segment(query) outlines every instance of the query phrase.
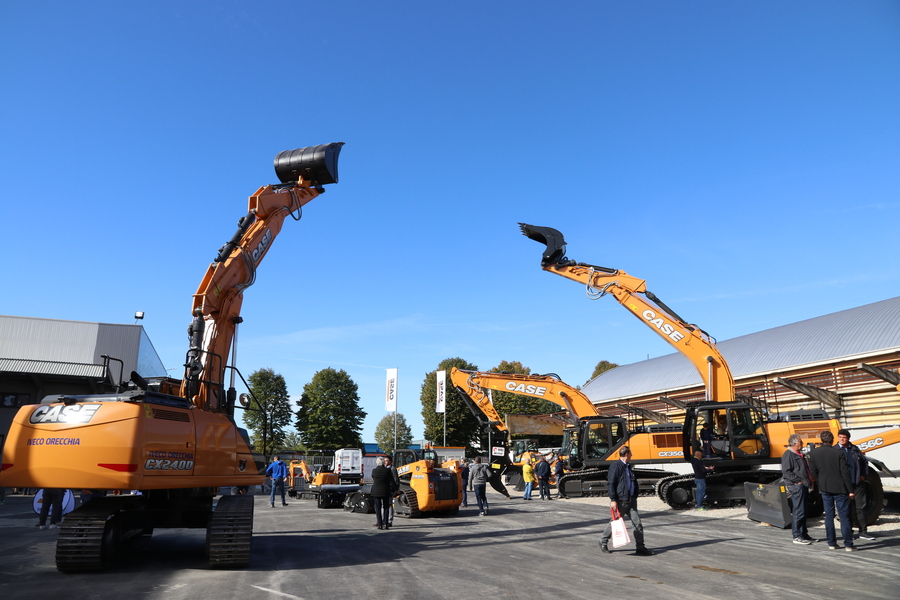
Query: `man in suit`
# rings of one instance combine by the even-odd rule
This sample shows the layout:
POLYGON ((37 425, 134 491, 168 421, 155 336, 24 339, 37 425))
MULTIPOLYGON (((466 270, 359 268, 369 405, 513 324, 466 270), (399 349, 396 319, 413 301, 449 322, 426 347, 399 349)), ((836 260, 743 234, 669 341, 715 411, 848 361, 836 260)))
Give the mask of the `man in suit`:
MULTIPOLYGON (((633 527, 633 536, 637 547, 636 554, 640 556, 651 556, 655 553, 645 546, 642 522, 637 507, 638 484, 630 465, 632 454, 628 446, 623 446, 619 451, 619 459, 612 464, 609 469, 607 485, 611 511, 618 510, 622 517, 631 520, 633 527)), ((601 537, 600 544, 603 553, 612 553, 608 546, 608 542, 612 534, 611 521, 606 527, 601 537)))
POLYGON ((826 429, 820 433, 821 445, 811 451, 809 458, 809 467, 823 500, 825 511, 825 523, 828 549, 838 549, 834 521, 836 508, 839 516, 845 551, 855 551, 857 547, 853 546, 850 509, 851 500, 854 496, 854 487, 851 480, 850 470, 843 451, 833 446, 834 434, 826 429))

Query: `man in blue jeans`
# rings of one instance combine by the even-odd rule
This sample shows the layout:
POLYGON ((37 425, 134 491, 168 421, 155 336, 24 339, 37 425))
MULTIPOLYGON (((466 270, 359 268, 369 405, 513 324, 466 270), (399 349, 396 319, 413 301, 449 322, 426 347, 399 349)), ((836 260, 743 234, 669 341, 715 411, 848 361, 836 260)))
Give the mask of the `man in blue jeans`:
POLYGON ((790 497, 792 508, 792 527, 793 543, 807 545, 816 541, 809 535, 806 522, 806 516, 809 493, 812 483, 812 477, 805 457, 800 450, 802 446, 802 438, 797 434, 791 434, 788 439, 788 448, 782 456, 782 466, 783 482, 790 497))
POLYGON ((282 503, 282 506, 289 506, 286 502, 285 483, 287 476, 287 467, 284 462, 280 461, 279 456, 273 456, 273 462, 266 468, 266 473, 271 479, 271 483, 270 501, 271 507, 275 508, 275 501, 276 489, 279 489, 282 503))
POLYGON ((851 481, 850 470, 843 451, 833 446, 834 435, 830 430, 821 431, 820 438, 822 445, 811 451, 809 462, 810 470, 822 497, 825 510, 825 521, 828 549, 838 549, 834 522, 835 508, 839 517, 845 551, 855 551, 857 547, 853 546, 850 508, 851 500, 854 496, 854 487, 851 481))
POLYGON ((708 472, 714 467, 704 465, 702 461, 703 456, 703 452, 699 450, 694 452, 694 456, 691 460, 691 464, 694 472, 694 481, 696 490, 695 501, 695 505, 698 510, 706 510, 703 506, 706 490, 706 479, 708 472))

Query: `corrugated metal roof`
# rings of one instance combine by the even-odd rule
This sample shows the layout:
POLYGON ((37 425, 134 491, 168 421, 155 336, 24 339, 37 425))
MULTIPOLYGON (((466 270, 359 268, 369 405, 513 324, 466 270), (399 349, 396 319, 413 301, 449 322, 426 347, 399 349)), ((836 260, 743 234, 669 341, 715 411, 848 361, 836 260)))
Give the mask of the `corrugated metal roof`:
MULTIPOLYGON (((728 363, 735 379, 762 373, 767 373, 864 355, 892 349, 900 349, 900 297, 898 297, 719 342, 717 347, 728 363)), ((679 353, 669 355, 618 367, 600 375, 585 386, 582 391, 594 402, 602 402, 631 396, 654 393, 702 384, 702 379, 689 360, 679 353)))
POLYGON ((144 376, 165 376, 166 371, 141 325, 98 323, 0 315, 0 357, 74 364, 102 364, 104 354, 124 361, 123 374, 126 379, 132 370, 136 370, 144 376))
POLYGON ((47 361, 28 359, 16 359, 0 358, 0 372, 9 372, 48 375, 57 375, 79 377, 87 377, 101 379, 105 379, 105 370, 103 365, 76 363, 70 363, 55 361, 47 361))

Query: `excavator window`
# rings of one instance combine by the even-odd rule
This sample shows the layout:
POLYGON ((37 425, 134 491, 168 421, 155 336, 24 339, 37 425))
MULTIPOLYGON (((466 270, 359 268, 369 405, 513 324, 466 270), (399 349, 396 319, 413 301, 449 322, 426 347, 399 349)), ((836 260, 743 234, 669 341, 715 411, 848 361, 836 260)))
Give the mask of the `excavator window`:
POLYGON ((610 449, 609 430, 606 423, 591 423, 588 432, 588 437, 585 454, 586 458, 602 459, 608 454, 610 449))

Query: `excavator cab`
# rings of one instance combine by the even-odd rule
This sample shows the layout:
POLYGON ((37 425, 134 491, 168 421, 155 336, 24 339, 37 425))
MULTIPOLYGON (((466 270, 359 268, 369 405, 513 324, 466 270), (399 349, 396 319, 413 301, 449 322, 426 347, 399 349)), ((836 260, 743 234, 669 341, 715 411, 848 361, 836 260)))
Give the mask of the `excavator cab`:
POLYGON ((690 460, 694 451, 699 450, 709 453, 711 458, 734 459, 761 458, 768 457, 770 445, 762 412, 756 407, 739 402, 698 405, 687 410, 684 426, 684 454, 686 460, 690 460), (704 451, 704 441, 709 441, 710 451, 704 451))

